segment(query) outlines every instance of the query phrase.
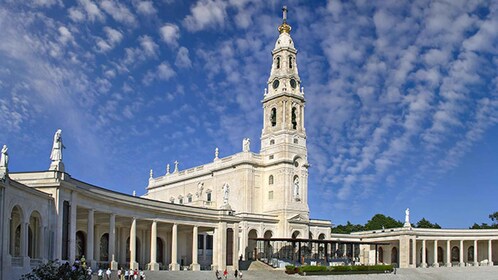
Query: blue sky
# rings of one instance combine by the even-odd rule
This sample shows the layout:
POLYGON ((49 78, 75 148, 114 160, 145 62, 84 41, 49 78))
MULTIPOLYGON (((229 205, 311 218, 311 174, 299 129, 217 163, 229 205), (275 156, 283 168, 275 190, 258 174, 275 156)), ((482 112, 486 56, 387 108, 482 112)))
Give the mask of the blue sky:
POLYGON ((498 5, 493 1, 301 1, 200 0, 193 1, 30 0, 26 1, 4 0, 0 5, 0 142, 9 145, 10 171, 48 170, 52 136, 61 127, 66 148, 64 152, 66 171, 76 178, 120 192, 144 194, 151 167, 156 176, 163 174, 167 163, 180 162, 180 170, 212 161, 215 147, 220 147, 220 157, 241 151, 242 138, 252 138, 252 150, 258 151, 262 120, 261 102, 270 70, 271 52, 278 34, 282 5, 288 5, 292 35, 299 53, 297 61, 307 100, 305 124, 307 130, 310 167, 309 186, 311 215, 338 224, 347 222, 364 223, 374 214, 381 213, 403 220, 405 207, 411 207, 412 222, 424 217, 447 228, 467 227, 476 222, 488 222, 488 214, 497 211, 498 185, 498 91, 498 5))

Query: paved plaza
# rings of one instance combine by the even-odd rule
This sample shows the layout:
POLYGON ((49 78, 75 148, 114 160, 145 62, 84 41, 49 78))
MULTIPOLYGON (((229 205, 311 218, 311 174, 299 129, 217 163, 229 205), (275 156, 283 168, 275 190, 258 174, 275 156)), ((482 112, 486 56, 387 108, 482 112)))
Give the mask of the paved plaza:
MULTIPOLYGON (((252 271, 243 271, 243 279, 247 280, 266 279, 276 280, 283 279, 323 280, 328 279, 388 279, 413 280, 422 280, 427 279, 434 280, 438 279, 459 280, 481 280, 498 279, 498 266, 493 267, 462 267, 444 268, 446 267, 423 269, 419 268, 415 269, 397 269, 396 273, 386 274, 352 275, 346 275, 312 276, 286 275, 282 270, 272 271, 252 271)), ((171 272, 169 271, 162 271, 158 272, 147 272, 147 280, 161 280, 165 279, 180 280, 215 280, 216 278, 213 271, 202 271, 198 272, 186 271, 171 272)), ((228 280, 234 280, 233 272, 229 274, 228 280)))

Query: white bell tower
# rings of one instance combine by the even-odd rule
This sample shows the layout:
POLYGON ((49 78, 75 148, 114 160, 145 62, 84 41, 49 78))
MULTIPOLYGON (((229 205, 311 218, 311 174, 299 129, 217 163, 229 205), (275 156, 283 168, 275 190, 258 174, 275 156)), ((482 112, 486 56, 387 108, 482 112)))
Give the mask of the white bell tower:
MULTIPOLYGON (((264 158, 266 169, 265 175, 267 176, 265 184, 268 190, 273 196, 264 207, 264 212, 281 215, 281 220, 287 220, 299 216, 304 220, 309 219, 309 210, 307 202, 308 188, 308 166, 306 142, 306 134, 304 126, 304 107, 305 103, 304 92, 301 87, 301 80, 298 73, 297 60, 297 51, 294 46, 294 42, 290 35, 291 27, 287 22, 287 9, 284 5, 283 12, 283 23, 278 27, 279 35, 272 53, 272 65, 263 100, 264 121, 261 139, 261 154, 264 158)), ((290 229, 286 229, 286 225, 282 225, 282 234, 286 235, 290 229)))

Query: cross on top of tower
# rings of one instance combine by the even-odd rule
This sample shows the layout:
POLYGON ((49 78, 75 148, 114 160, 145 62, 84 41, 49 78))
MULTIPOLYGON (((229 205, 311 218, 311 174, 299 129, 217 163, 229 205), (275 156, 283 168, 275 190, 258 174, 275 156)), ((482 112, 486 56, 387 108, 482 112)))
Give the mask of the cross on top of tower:
POLYGON ((287 24, 287 6, 283 6, 282 10, 283 12, 283 23, 278 27, 278 31, 281 33, 290 33, 291 30, 291 26, 287 24))

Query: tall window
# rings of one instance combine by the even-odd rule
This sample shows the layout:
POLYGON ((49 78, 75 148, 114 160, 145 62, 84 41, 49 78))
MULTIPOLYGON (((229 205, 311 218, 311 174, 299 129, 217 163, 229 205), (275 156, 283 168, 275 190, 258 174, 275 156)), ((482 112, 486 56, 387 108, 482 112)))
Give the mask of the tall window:
POLYGON ((181 196, 178 197, 179 203, 179 204, 183 204, 183 197, 181 196))
POLYGON ((187 198, 187 202, 190 203, 192 202, 192 194, 188 194, 187 198))
POLYGON ((280 57, 277 57, 276 60, 276 68, 279 69, 280 67, 280 57))
POLYGON ((474 259, 474 246, 470 246, 468 249, 468 257, 467 255, 468 262, 472 261, 476 261, 474 259))
POLYGON ((269 178, 269 185, 273 185, 274 181, 274 179, 273 175, 270 175, 269 178))
POLYGON ((289 56, 289 68, 292 68, 293 66, 293 60, 292 62, 293 58, 292 56, 289 56))
POLYGON ((451 252, 451 261, 454 262, 458 262, 459 260, 459 248, 457 246, 453 246, 455 247, 452 247, 451 252))
POLYGON ((269 191, 268 194, 268 199, 271 200, 273 199, 273 194, 274 192, 273 191, 269 191))
POLYGON ((212 201, 212 195, 210 191, 206 193, 206 199, 208 202, 212 201))
POLYGON ((292 109, 292 125, 293 129, 296 129, 297 127, 297 115, 296 113, 297 109, 298 108, 294 107, 292 109))
POLYGON ((383 249, 384 248, 380 247, 378 249, 378 260, 381 264, 382 263, 384 262, 383 255, 383 249))
POLYGON ((109 259, 108 253, 109 243, 109 235, 110 234, 106 233, 102 235, 100 239, 100 258, 99 256, 100 261, 108 261, 109 259))
POLYGON ((276 114, 276 108, 272 108, 271 111, 271 113, 270 120, 273 127, 276 126, 277 117, 276 114))

